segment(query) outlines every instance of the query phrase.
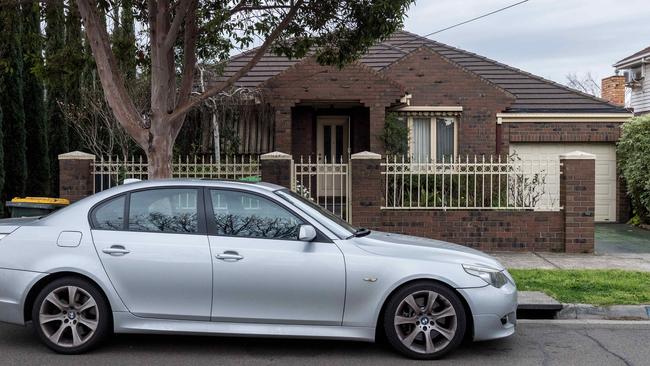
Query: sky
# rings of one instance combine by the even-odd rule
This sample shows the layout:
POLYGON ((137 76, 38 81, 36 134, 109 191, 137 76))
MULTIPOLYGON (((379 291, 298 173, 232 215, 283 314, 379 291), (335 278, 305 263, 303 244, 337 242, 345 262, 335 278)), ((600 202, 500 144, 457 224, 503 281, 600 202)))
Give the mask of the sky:
MULTIPOLYGON (((525 3, 479 20, 434 35, 428 38, 456 47, 470 51, 566 85, 566 74, 573 73, 580 75, 590 72, 598 80, 614 74, 613 63, 650 45, 650 0, 530 0, 525 3)), ((515 3, 520 0, 419 0, 410 8, 404 30, 423 35, 515 3)))

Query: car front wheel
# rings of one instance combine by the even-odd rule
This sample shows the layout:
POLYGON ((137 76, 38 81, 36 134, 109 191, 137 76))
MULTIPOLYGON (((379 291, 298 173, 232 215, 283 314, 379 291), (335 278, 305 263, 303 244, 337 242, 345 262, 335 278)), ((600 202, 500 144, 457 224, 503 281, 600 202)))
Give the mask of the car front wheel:
POLYGON ((457 294, 445 286, 435 283, 420 282, 408 285, 397 291, 388 301, 384 315, 384 329, 387 339, 393 348, 404 355, 416 359, 437 359, 452 351, 461 343, 465 333, 466 321, 466 316, 464 308, 457 294))
POLYGON ((43 288, 37 297, 32 310, 32 318, 36 334, 46 346, 59 353, 68 354, 77 354, 85 352, 95 346, 109 334, 111 321, 109 307, 102 293, 92 284, 82 279, 76 278, 62 278, 54 281, 43 288))

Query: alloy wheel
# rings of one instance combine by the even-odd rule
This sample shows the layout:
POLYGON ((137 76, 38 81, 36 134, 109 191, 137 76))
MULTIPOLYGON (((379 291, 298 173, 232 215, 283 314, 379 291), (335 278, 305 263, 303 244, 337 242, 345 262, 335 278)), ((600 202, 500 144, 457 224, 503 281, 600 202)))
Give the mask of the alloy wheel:
POLYGON ((414 292, 405 297, 399 304, 394 315, 394 325, 398 338, 405 347, 415 352, 425 354, 431 354, 443 349, 450 343, 456 334, 457 326, 457 314, 451 302, 444 296, 434 291, 426 290, 414 292))
POLYGON ((68 348, 73 347, 78 347, 83 345, 91 339, 97 329, 99 322, 99 312, 97 302, 88 292, 81 288, 76 286, 63 286, 55 289, 48 294, 43 300, 40 307, 38 319, 39 325, 45 336, 55 345, 68 348))

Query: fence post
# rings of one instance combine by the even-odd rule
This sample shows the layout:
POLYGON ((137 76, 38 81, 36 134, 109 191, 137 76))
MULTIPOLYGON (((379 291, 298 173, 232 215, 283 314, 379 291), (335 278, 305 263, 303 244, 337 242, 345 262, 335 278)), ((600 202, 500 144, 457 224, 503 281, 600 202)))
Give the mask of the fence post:
POLYGON ((279 185, 291 189, 292 175, 292 167, 293 161, 291 155, 276 151, 270 153, 264 154, 260 156, 260 172, 262 181, 279 185))
POLYGON ((565 252, 570 253, 591 253, 594 249, 594 229, 595 193, 595 155, 579 151, 575 151, 560 155, 561 170, 560 185, 560 203, 563 208, 565 233, 564 234, 565 252))
POLYGON ((381 226, 381 222, 380 212, 382 204, 383 190, 381 175, 381 155, 371 152, 365 151, 351 155, 350 160, 350 195, 349 199, 353 225, 368 228, 376 228, 381 226))
POLYGON ((58 155, 59 165, 59 197, 68 199, 73 202, 93 194, 93 182, 92 165, 95 159, 94 155, 78 151, 58 155))

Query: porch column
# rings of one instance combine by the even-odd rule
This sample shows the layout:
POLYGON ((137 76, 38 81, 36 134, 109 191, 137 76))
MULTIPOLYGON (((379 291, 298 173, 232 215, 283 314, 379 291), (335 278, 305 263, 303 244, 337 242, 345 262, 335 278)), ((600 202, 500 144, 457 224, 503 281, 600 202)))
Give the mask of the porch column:
POLYGON ((291 155, 277 151, 261 155, 260 160, 260 168, 262 181, 279 185, 291 189, 292 176, 292 167, 293 161, 291 155))
POLYGON ((561 169, 560 184, 560 203, 564 211, 565 241, 565 253, 591 253, 594 249, 594 234, 595 188, 595 155, 579 151, 574 151, 560 156, 561 169))
POLYGON ((369 129, 370 137, 369 142, 370 146, 370 150, 381 153, 385 153, 385 148, 380 136, 383 132, 386 114, 386 107, 383 105, 371 105, 369 108, 369 129))
POLYGON ((94 188, 92 170, 92 165, 95 159, 94 155, 78 151, 58 155, 59 165, 59 197, 67 199, 74 202, 93 194, 94 188))
POLYGON ((350 198, 351 216, 353 225, 368 228, 375 228, 381 226, 380 210, 383 194, 381 174, 381 155, 371 152, 365 151, 351 155, 350 160, 350 198))
POLYGON ((285 151, 292 152, 292 133, 291 108, 284 106, 276 106, 275 115, 274 138, 275 151, 285 151))

